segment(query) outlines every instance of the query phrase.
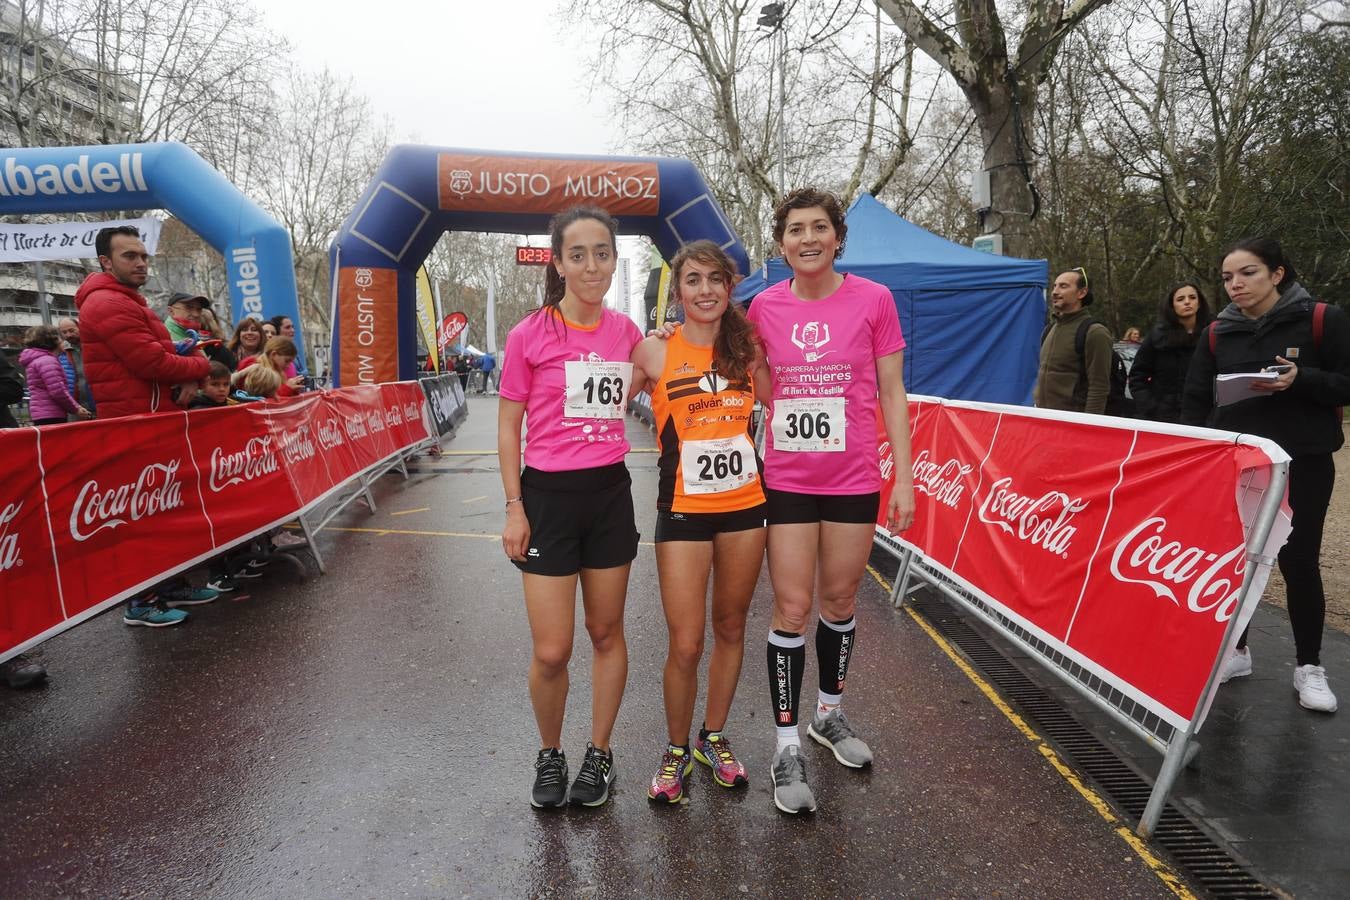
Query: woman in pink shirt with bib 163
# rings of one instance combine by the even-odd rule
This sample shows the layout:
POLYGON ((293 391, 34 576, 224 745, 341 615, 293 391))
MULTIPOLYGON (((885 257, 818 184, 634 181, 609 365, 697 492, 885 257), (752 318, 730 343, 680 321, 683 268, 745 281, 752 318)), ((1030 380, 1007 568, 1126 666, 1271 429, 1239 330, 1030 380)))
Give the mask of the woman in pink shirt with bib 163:
POLYGON ((631 352, 643 337, 634 322, 603 305, 616 267, 616 222, 606 211, 592 207, 574 207, 555 216, 550 226, 553 261, 547 270, 544 305, 515 326, 508 337, 499 393, 498 448, 506 506, 503 551, 521 571, 533 647, 528 683, 542 746, 536 760, 531 802, 536 807, 605 804, 615 770, 610 738, 628 675, 623 615, 629 571, 638 544, 629 474, 623 461, 629 449, 624 418, 633 376, 631 352), (578 584, 593 650, 591 741, 569 792, 567 763, 561 745, 578 584), (529 424, 521 467, 521 436, 524 423, 529 424))

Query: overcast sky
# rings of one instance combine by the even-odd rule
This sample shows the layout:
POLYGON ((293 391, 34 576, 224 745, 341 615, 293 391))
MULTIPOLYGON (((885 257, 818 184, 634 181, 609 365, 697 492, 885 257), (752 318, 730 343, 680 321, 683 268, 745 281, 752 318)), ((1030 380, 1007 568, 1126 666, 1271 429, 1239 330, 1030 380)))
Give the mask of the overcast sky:
POLYGON ((603 99, 588 95, 592 79, 585 62, 588 53, 576 31, 563 28, 553 0, 458 0, 436 4, 422 0, 324 0, 277 0, 259 5, 273 30, 291 40, 297 60, 307 67, 353 76, 358 89, 370 98, 377 113, 392 117, 395 140, 454 147, 563 153, 606 153, 617 149, 617 135, 608 120, 603 99))

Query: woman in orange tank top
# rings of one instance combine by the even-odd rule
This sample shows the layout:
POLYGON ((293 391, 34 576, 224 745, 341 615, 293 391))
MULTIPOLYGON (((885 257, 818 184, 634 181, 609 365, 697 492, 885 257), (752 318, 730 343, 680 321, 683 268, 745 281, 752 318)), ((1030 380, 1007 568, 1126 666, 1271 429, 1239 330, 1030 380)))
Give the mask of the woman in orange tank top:
POLYGON ((751 375, 760 355, 749 322, 730 301, 735 266, 722 250, 707 240, 684 246, 671 263, 671 301, 682 304, 686 321, 667 339, 651 336, 634 349, 634 391, 649 386, 660 448, 656 550, 660 587, 670 637, 663 682, 669 741, 648 792, 652 801, 680 802, 695 759, 709 767, 716 783, 728 788, 747 784, 745 769, 732 753, 724 728, 742 663, 746 615, 762 563, 766 536, 763 489, 750 424, 755 397, 751 375), (690 737, 707 614, 709 576, 714 572, 711 608, 714 638, 704 721, 691 750, 690 737))

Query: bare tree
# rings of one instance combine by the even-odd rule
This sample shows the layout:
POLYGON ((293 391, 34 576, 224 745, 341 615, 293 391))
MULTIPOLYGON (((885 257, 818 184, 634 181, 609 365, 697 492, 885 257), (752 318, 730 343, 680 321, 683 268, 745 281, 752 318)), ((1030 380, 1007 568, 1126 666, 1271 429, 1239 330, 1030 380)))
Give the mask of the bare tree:
POLYGON ((1097 83, 1091 99, 1099 118, 1094 140, 1108 148, 1123 170, 1156 187, 1167 219, 1150 248, 1135 264, 1142 269, 1165 252, 1174 254, 1192 274, 1210 271, 1217 242, 1229 232, 1245 163, 1271 136, 1265 126, 1276 100, 1262 81, 1286 39, 1295 32, 1306 7, 1298 0, 1252 0, 1239 4, 1208 0, 1131 0, 1117 8, 1086 35, 1089 70, 1097 83))
POLYGON ((1109 0, 1031 0, 1017 6, 1022 22, 1016 44, 1010 48, 1009 34, 994 0, 955 0, 948 11, 936 11, 908 0, 877 0, 877 5, 887 13, 916 46, 948 72, 967 98, 984 145, 983 166, 990 174, 992 205, 984 224, 985 233, 1002 232, 1007 254, 1024 257, 1030 249, 1029 223, 1038 211, 1039 199, 1032 175, 1033 153, 1028 140, 1028 129, 1034 118, 1041 85, 1066 34, 1109 0))
POLYGON ((313 74, 291 65, 279 83, 263 146, 256 149, 255 191, 261 203, 290 232, 302 318, 321 340, 331 331, 328 246, 387 153, 390 124, 376 120, 368 98, 358 92, 350 79, 340 79, 327 70, 313 74))
POLYGON ((781 190, 779 167, 788 186, 811 182, 836 188, 849 200, 861 189, 878 193, 892 181, 912 143, 908 127, 913 68, 909 45, 883 33, 875 9, 869 15, 861 3, 789 4, 784 25, 786 54, 779 54, 770 33, 756 26, 760 0, 572 0, 571 13, 588 28, 602 27, 596 62, 606 88, 612 92, 626 137, 640 152, 684 156, 699 166, 745 241, 752 260, 765 257, 768 216, 781 190))

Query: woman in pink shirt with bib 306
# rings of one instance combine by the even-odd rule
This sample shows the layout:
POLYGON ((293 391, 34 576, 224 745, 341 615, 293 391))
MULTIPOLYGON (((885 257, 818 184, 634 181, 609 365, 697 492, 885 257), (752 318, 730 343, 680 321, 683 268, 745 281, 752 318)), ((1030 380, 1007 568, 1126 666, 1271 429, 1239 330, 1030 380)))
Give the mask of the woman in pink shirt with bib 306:
POLYGON ((890 290, 858 276, 834 271, 848 231, 838 199, 828 193, 805 187, 791 192, 775 210, 774 235, 794 276, 755 297, 748 314, 764 347, 765 364, 754 380, 769 408, 763 475, 767 502, 769 568, 775 598, 766 658, 778 740, 772 766, 775 805, 786 814, 813 811, 817 803, 808 784, 797 721, 808 622, 819 586, 819 616, 814 641, 819 667, 819 699, 807 733, 846 767, 859 768, 872 764, 872 751, 857 735, 839 707, 855 639, 854 612, 856 592, 869 555, 879 510, 881 479, 877 449, 878 408, 894 452, 896 483, 884 519, 892 530, 908 528, 914 515, 907 401, 902 379, 904 341, 890 290))
POLYGON ((628 674, 623 614, 629 570, 638 545, 629 475, 623 462, 628 449, 624 418, 633 369, 629 356, 643 336, 631 320, 603 306, 616 266, 616 221, 601 209, 577 206, 555 216, 550 226, 553 262, 548 268, 544 306, 521 321, 509 334, 500 386, 498 437, 501 474, 506 497, 506 523, 502 538, 504 551, 523 573, 524 596, 534 646, 528 684, 543 747, 537 755, 531 802, 536 807, 560 807, 569 801, 568 768, 560 743, 567 693, 577 587, 580 583, 587 630, 593 646, 593 715, 591 740, 570 794, 571 803, 597 807, 608 800, 614 761, 609 742, 628 674), (521 471, 522 423, 529 423, 521 471))

